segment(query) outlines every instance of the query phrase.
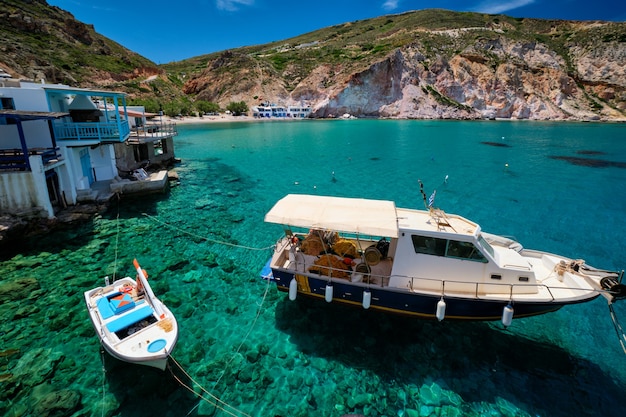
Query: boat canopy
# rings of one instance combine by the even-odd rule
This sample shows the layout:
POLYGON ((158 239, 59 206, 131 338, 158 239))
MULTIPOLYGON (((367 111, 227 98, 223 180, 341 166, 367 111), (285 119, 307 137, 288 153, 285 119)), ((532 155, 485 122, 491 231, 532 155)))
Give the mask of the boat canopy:
POLYGON ((398 238, 398 227, 395 203, 391 201, 351 198, 290 194, 277 202, 271 210, 265 215, 265 222, 308 228, 315 228, 394 238, 398 238))

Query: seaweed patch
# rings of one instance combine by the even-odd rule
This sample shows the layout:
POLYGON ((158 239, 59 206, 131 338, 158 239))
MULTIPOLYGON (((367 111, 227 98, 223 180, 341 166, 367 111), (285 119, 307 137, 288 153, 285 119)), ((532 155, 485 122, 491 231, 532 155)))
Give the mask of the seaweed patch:
POLYGON ((605 160, 590 158, 577 157, 565 156, 549 156, 549 158, 554 159, 563 160, 568 162, 574 165, 591 167, 596 168, 613 167, 622 168, 626 168, 626 162, 609 161, 605 160))
POLYGON ((511 146, 505 143, 497 142, 486 141, 482 141, 481 143, 487 145, 497 147, 511 147, 511 146))
POLYGON ((601 151, 587 150, 580 150, 575 153, 582 155, 603 155, 607 153, 601 151))

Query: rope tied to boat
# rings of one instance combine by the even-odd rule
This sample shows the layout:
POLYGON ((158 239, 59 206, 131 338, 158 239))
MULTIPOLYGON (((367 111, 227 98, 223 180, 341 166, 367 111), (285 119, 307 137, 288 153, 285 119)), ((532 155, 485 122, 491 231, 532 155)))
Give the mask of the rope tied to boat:
POLYGON ((610 313, 611 318, 620 344, 625 354, 626 354, 626 333, 623 328, 619 322, 615 311, 613 307, 613 303, 609 301, 608 305, 610 313))
POLYGON ((116 193, 117 199, 117 205, 116 228, 116 235, 115 248, 114 263, 113 282, 115 282, 116 278, 117 271, 118 251, 119 246, 120 224, 120 210, 119 206, 121 197, 120 197, 119 193, 116 193))
POLYGON ((266 251, 274 248, 274 245, 260 248, 256 247, 252 247, 243 245, 235 244, 228 242, 212 239, 208 237, 199 235, 182 229, 162 221, 157 218, 146 213, 142 213, 142 215, 158 223, 171 229, 195 238, 209 242, 236 248, 258 251, 266 251))
MULTIPOLYGON (((176 381, 183 387, 201 399, 230 415, 235 417, 240 416, 251 417, 251 415, 232 406, 222 400, 207 390, 198 382, 192 378, 172 355, 168 355, 170 359, 183 374, 199 388, 202 393, 206 395, 196 393, 192 387, 186 384, 174 373, 168 361, 168 368, 176 381)), ((257 321, 261 314, 263 305, 266 299, 270 286, 270 280, 266 280, 267 282, 263 297, 258 305, 258 308, 255 317, 243 339, 234 353, 226 364, 222 373, 215 383, 214 388, 218 383, 226 372, 226 368, 230 365, 245 343, 254 328, 257 321)))
POLYGON ((105 388, 106 380, 106 374, 105 359, 104 357, 105 353, 104 349, 101 345, 100 348, 100 353, 102 369, 102 386, 101 384, 102 391, 102 405, 101 416, 104 417, 106 413, 105 407, 106 403, 106 392, 107 392, 105 388))
POLYGON ((177 376, 169 365, 167 365, 172 375, 177 382, 193 394, 198 396, 201 399, 220 410, 229 415, 237 417, 238 416, 243 416, 250 417, 252 416, 230 405, 211 393, 189 375, 179 363, 170 354, 169 358, 184 375, 200 389, 201 393, 196 393, 193 388, 185 383, 177 376))

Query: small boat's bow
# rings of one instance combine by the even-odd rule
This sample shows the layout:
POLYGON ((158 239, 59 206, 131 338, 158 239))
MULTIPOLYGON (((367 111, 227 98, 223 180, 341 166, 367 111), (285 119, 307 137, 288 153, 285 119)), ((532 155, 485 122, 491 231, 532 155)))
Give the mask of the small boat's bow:
POLYGON ((154 295, 143 270, 136 265, 138 272, 137 281, 127 277, 117 280, 110 285, 93 289, 85 292, 84 296, 92 323, 103 346, 111 355, 123 361, 155 367, 164 370, 169 356, 175 347, 178 336, 178 324, 172 312, 154 295))
POLYGON ((578 270, 591 284, 596 287, 609 302, 626 299, 626 285, 622 283, 624 271, 623 270, 619 272, 615 271, 600 270, 583 263, 578 270))

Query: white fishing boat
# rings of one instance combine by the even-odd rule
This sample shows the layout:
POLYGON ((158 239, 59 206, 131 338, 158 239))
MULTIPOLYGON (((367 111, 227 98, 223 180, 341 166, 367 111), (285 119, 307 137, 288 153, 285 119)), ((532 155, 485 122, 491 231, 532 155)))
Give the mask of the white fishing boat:
POLYGON ((483 232, 478 224, 460 216, 446 213, 433 207, 434 192, 428 202, 422 188, 426 210, 398 208, 390 201, 290 194, 278 201, 265 217, 266 222, 283 225, 285 233, 278 241, 264 274, 274 279, 279 290, 287 292, 293 301, 300 295, 372 309, 426 318, 473 320, 502 320, 505 326, 510 325, 513 318, 526 317, 555 311, 565 305, 587 302, 603 294, 610 303, 626 297, 626 285, 621 283, 623 273, 598 269, 587 265, 584 261, 537 250, 526 249, 512 239, 483 232))
POLYGON ((105 350, 114 357, 126 362, 149 366, 165 370, 169 356, 173 350, 178 338, 178 326, 174 315, 153 293, 144 270, 140 268, 138 261, 133 260, 137 273, 136 280, 129 277, 119 279, 110 284, 107 281, 105 287, 98 287, 85 292, 84 297, 91 320, 98 336, 105 350))

